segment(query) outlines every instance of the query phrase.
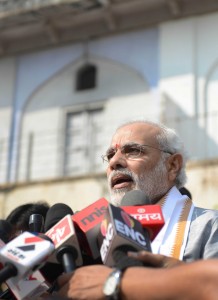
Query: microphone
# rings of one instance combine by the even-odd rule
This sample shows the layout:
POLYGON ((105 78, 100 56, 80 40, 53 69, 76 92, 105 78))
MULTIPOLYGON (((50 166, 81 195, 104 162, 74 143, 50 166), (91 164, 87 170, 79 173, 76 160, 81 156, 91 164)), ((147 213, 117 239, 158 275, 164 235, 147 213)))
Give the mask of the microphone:
POLYGON ((68 214, 73 215, 73 212, 71 208, 67 205, 63 203, 56 203, 48 209, 45 220, 45 224, 44 226, 45 232, 47 231, 57 223, 68 214))
POLYGON ((47 258, 54 250, 54 246, 52 243, 32 234, 29 232, 24 232, 19 236, 14 239, 3 247, 0 251, 0 260, 4 267, 0 272, 0 283, 1 283, 13 276, 13 280, 15 283, 24 278, 28 276, 28 275, 42 266, 47 258))
POLYGON ((131 191, 126 193, 123 198, 121 202, 121 206, 123 210, 129 214, 141 223, 144 229, 148 231, 151 241, 155 240, 154 239, 165 224, 164 218, 162 212, 160 205, 151 205, 150 199, 149 199, 145 193, 139 190, 133 190, 131 191))
POLYGON ((46 234, 53 242, 55 246, 55 253, 49 258, 49 262, 57 263, 57 262, 61 263, 66 273, 71 272, 75 270, 76 266, 81 266, 83 261, 77 237, 72 219, 72 215, 73 213, 72 209, 68 206, 64 204, 58 203, 60 204, 56 204, 49 209, 46 216, 45 225, 46 234))
MULTIPOLYGON (((0 294, 0 299, 8 299, 12 300, 17 299, 19 300, 26 299, 30 294, 32 298, 33 297, 39 296, 48 290, 49 287, 45 281, 44 277, 41 275, 39 271, 35 271, 34 273, 30 275, 26 278, 21 279, 19 282, 15 284, 12 280, 8 279, 6 282, 6 284, 9 288, 1 293, 0 294)), ((4 247, 5 243, 1 240, 0 241, 0 248, 4 247)), ((3 265, 0 267, 3 268, 3 265)))
POLYGON ((31 216, 30 214, 29 223, 29 229, 31 232, 35 232, 39 233, 43 232, 44 224, 44 219, 42 215, 40 214, 32 214, 31 216))
POLYGON ((79 239, 80 246, 86 254, 94 260, 99 259, 100 257, 99 246, 97 238, 100 229, 101 221, 103 220, 104 216, 106 210, 108 205, 108 201, 104 198, 100 198, 100 199, 96 201, 82 210, 73 215, 72 218, 73 222, 74 222, 79 239))
POLYGON ((15 297, 9 289, 6 290, 0 293, 0 299, 2 299, 15 300, 19 298, 15 298, 15 297))
POLYGON ((6 283, 9 288, 5 292, 0 295, 0 299, 16 299, 20 300, 33 298, 36 299, 36 297, 39 297, 44 293, 48 291, 50 287, 45 280, 41 273, 37 270, 30 275, 25 278, 21 279, 18 283, 15 283, 11 278, 6 281, 6 283))
POLYGON ((132 190, 128 192, 124 195, 124 196, 121 201, 121 206, 138 206, 147 205, 151 205, 151 202, 149 198, 143 191, 139 190, 132 190))
MULTIPOLYGON (((36 291, 38 290, 42 290, 42 293, 46 291, 48 291, 53 288, 53 282, 63 271, 63 270, 62 266, 45 261, 47 262, 40 268, 40 272, 38 271, 33 273, 33 275, 27 282, 27 280, 21 285, 20 290, 30 288, 31 284, 32 285, 34 289, 35 281, 41 281, 41 285, 39 287, 38 286, 36 291), (32 279, 34 276, 34 280, 32 279)), ((43 233, 44 231, 44 217, 40 214, 32 214, 29 219, 29 229, 33 234, 38 236, 43 239, 47 240, 53 243, 53 242, 48 236, 43 233)))
POLYGON ((129 215, 122 209, 120 207, 116 207, 111 204, 109 204, 106 212, 105 217, 101 224, 100 233, 98 237, 99 243, 101 245, 100 250, 101 257, 104 264, 112 267, 122 265, 122 269, 125 263, 127 267, 131 265, 134 266, 138 265, 143 266, 143 262, 127 257, 127 251, 137 251, 142 250, 151 251, 150 240, 147 231, 144 231, 141 223, 129 215))

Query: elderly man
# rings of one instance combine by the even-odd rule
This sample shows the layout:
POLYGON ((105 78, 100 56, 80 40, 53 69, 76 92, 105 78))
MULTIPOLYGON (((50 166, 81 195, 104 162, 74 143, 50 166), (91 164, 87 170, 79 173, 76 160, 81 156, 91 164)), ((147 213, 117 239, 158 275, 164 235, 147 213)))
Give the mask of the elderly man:
MULTIPOLYGON (((186 181, 185 166, 187 158, 182 143, 179 138, 173 130, 158 124, 146 121, 135 121, 124 124, 117 129, 113 137, 109 148, 103 158, 108 163, 107 170, 108 183, 111 196, 110 202, 115 205, 119 206, 124 195, 128 191, 137 189, 143 191, 150 199, 152 203, 161 205, 165 221, 165 225, 161 230, 152 243, 152 252, 159 255, 164 259, 165 256, 170 257, 175 261, 179 260, 190 261, 201 259, 218 257, 218 211, 195 207, 190 198, 180 193, 179 189, 184 186, 186 181)), ((62 293, 76 299, 104 299, 102 290, 103 283, 111 270, 103 266, 91 266, 91 269, 87 267, 78 269, 68 283, 61 288, 62 293), (91 286, 96 287, 95 296, 89 298, 87 290, 91 286), (89 269, 93 272, 94 277, 91 280, 88 271, 89 269), (82 280, 83 275, 86 279, 82 280), (94 271, 96 267, 96 275, 94 271)), ((144 261, 149 262, 155 267, 163 267, 163 263, 156 260, 152 261, 152 253, 151 256, 144 256, 144 261)), ((117 295, 113 294, 114 290, 109 299, 116 299, 117 295)), ((126 273, 130 275, 135 272, 127 270, 126 273)), ((141 277, 146 269, 142 268, 141 273, 141 277)), ((161 297, 156 299, 166 299, 161 297)))
POLYGON ((152 243, 152 253, 159 253, 176 258, 190 261, 203 258, 218 257, 218 211, 195 207, 190 199, 185 195, 181 195, 178 189, 185 185, 186 179, 185 167, 187 159, 187 156, 180 139, 173 130, 158 124, 145 121, 135 121, 123 125, 117 129, 112 139, 111 145, 103 158, 108 162, 107 173, 108 180, 111 197, 111 203, 119 206, 124 195, 128 191, 135 189, 142 190, 149 197, 153 204, 161 204, 165 221, 165 225, 152 243))

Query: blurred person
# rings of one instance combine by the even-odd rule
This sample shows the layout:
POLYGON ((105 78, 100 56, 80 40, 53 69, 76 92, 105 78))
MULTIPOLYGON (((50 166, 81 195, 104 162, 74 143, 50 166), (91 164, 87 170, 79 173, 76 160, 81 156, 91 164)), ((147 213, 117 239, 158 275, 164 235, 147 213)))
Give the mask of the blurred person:
POLYGON ((0 222, 0 238, 4 243, 8 243, 11 237, 13 230, 13 228, 11 224, 7 221, 3 219, 1 219, 0 222))
POLYGON ((13 229, 13 237, 17 236, 18 235, 24 231, 30 231, 29 228, 29 220, 31 215, 34 214, 40 214, 45 220, 47 212, 49 208, 50 207, 48 203, 44 201, 39 201, 34 203, 29 203, 21 205, 12 210, 6 218, 6 221, 10 223, 12 225, 13 229))

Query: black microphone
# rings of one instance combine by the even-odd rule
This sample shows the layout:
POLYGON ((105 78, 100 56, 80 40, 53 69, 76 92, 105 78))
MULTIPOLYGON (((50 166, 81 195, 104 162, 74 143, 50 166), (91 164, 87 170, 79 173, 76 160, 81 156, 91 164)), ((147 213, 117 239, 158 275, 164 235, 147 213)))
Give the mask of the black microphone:
POLYGON ((49 261, 53 262, 57 262, 61 263, 66 273, 71 272, 75 270, 76 266, 82 266, 82 257, 76 233, 72 219, 72 215, 73 213, 72 209, 68 206, 64 204, 58 203, 60 204, 56 204, 49 209, 46 216, 45 225, 46 235, 50 237, 54 243, 55 247, 55 254, 50 257, 49 261))
POLYGON ((0 299, 15 300, 17 299, 15 297, 9 289, 8 289, 6 290, 2 292, 1 291, 0 298, 0 299))
POLYGON ((132 190, 128 192, 124 195, 124 196, 121 201, 121 207, 124 206, 135 206, 150 205, 152 204, 149 197, 142 191, 140 190, 132 190))
POLYGON ((56 203, 48 209, 45 220, 45 224, 44 225, 45 232, 47 231, 60 221, 63 218, 68 214, 73 215, 73 210, 67 205, 63 203, 56 203))
MULTIPOLYGON (((71 208, 63 203, 56 203, 48 209, 44 222, 44 228, 43 232, 45 232, 55 225, 57 222, 68 214, 72 214, 73 212, 71 208)), ((54 261, 50 262, 52 261, 47 260, 45 264, 40 270, 40 271, 49 283, 53 285, 53 284, 57 277, 61 275, 64 271, 62 264, 58 263, 54 258, 54 261)))
POLYGON ((48 287, 45 282, 42 282, 41 274, 37 270, 42 266, 49 255, 53 252, 54 248, 53 244, 29 232, 25 232, 20 235, 11 241, 2 248, 0 252, 0 260, 3 264, 3 268, 0 272, 0 281, 1 283, 5 281, 10 289, 6 291, 1 295, 2 299, 10 297, 11 291, 17 299, 23 299, 31 294, 31 296, 42 294, 48 287), (32 276, 35 280, 30 280, 32 276))
MULTIPOLYGON (((8 289, 0 294, 0 299, 23 299, 27 297, 31 294, 32 297, 36 295, 40 295, 44 293, 49 287, 45 281, 45 280, 39 271, 36 271, 31 274, 27 276, 21 275, 21 279, 14 280, 13 277, 19 273, 19 269, 13 261, 13 256, 15 256, 15 260, 19 261, 21 257, 25 260, 24 254, 18 254, 19 249, 24 251, 27 250, 27 252, 32 251, 34 252, 36 246, 37 245, 33 243, 40 243, 42 237, 44 240, 44 236, 36 237, 32 233, 29 237, 25 237, 25 239, 18 242, 18 244, 16 244, 14 249, 14 244, 8 243, 11 245, 8 251, 11 258, 11 260, 5 260, 5 266, 0 272, 1 281, 5 279, 8 287, 8 289), (16 253, 18 257, 16 259, 16 253), (22 246, 23 242, 25 244, 22 246), (1 273, 3 270, 3 274, 1 273)), ((34 254, 34 259, 30 257, 30 261, 33 261, 37 255, 37 250, 34 254)), ((53 242, 46 236, 46 240, 53 244, 53 242)), ((27 262, 26 266, 27 270, 30 267, 27 262)), ((20 270, 21 274, 26 271, 25 270, 20 270)), ((43 250, 43 243, 40 248, 43 250)), ((7 245, 1 245, 3 247, 7 247, 7 245)), ((6 251, 3 248, 2 251, 6 251)), ((36 268, 33 266, 33 270, 36 268)), ((14 239, 12 242, 14 243, 14 239)), ((41 263, 37 263, 38 265, 41 263)))
POLYGON ((44 230, 44 217, 40 214, 32 214, 31 216, 30 214, 29 223, 29 229, 31 232, 42 233, 44 230))
POLYGON ((140 222, 136 220, 119 207, 116 207, 111 204, 109 204, 105 215, 105 219, 102 221, 99 236, 100 252, 103 263, 111 267, 118 267, 121 265, 127 264, 127 266, 143 266, 143 263, 141 261, 128 257, 127 254, 128 251, 137 251, 142 250, 151 251, 150 239, 149 238, 148 233, 144 231, 140 222))
POLYGON ((7 262, 4 267, 5 268, 1 269, 0 274, 0 284, 1 284, 8 279, 12 277, 14 277, 18 274, 18 270, 17 269, 12 263, 8 262, 7 262))

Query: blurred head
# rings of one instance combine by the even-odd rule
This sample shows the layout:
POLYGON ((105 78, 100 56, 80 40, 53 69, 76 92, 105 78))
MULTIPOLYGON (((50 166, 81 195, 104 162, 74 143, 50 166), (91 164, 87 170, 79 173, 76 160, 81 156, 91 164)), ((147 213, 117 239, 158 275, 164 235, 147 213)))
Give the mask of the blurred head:
POLYGON ((158 124, 146 121, 135 121, 126 123, 118 128, 112 138, 111 144, 104 157, 108 162, 107 173, 109 189, 111 197, 110 202, 115 205, 120 205, 121 200, 127 191, 138 189, 143 191, 150 198, 152 203, 155 203, 175 185, 178 188, 182 187, 186 181, 185 166, 187 159, 182 142, 173 130, 158 124))
POLYGON ((0 219, 0 238, 4 243, 8 243, 10 240, 12 235, 13 229, 12 225, 7 221, 2 219, 1 221, 0 219))
POLYGON ((16 236, 20 234, 21 232, 25 231, 29 231, 29 219, 32 214, 38 214, 42 215, 44 219, 49 208, 49 204, 43 201, 41 201, 34 203, 30 203, 18 206, 18 207, 11 211, 11 213, 7 216, 6 220, 13 226, 14 234, 16 236))

